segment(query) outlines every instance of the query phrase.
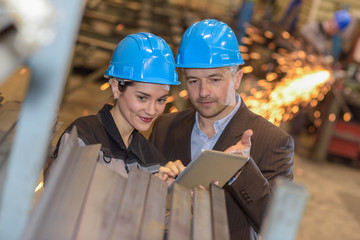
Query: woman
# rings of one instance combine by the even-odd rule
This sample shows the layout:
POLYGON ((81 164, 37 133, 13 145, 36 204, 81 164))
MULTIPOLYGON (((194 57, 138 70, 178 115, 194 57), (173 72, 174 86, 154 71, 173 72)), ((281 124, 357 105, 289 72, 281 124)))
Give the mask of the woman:
POLYGON ((150 173, 156 173, 161 165, 165 165, 166 161, 160 152, 137 131, 145 131, 149 129, 152 123, 164 110, 171 85, 178 85, 174 59, 171 49, 163 39, 150 33, 138 33, 127 36, 120 42, 115 50, 109 67, 105 75, 109 80, 114 98, 114 106, 107 104, 95 115, 78 118, 67 128, 61 137, 54 155, 55 159, 61 153, 73 126, 77 127, 80 146, 99 143, 102 145, 99 157, 100 162, 123 176, 127 176, 131 166, 135 166, 150 173))

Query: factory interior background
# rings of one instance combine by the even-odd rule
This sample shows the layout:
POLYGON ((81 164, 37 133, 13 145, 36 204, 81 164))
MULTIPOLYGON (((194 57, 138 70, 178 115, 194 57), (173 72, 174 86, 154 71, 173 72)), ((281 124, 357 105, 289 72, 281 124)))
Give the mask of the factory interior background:
MULTIPOLYGON (((253 0, 193 0, 87 0, 69 64, 69 70, 57 110, 57 123, 50 141, 48 153, 53 149, 65 128, 78 117, 94 114, 107 102, 112 102, 111 93, 108 82, 103 76, 117 43, 127 35, 141 31, 154 33, 167 41, 175 55, 184 32, 191 24, 202 19, 215 18, 228 24, 235 32, 239 40, 239 47, 246 64, 242 66, 244 74, 240 88, 238 92, 249 108, 291 134, 295 141, 295 151, 294 182, 301 184, 307 188, 309 195, 297 235, 297 240, 359 239, 360 219, 360 30, 360 2, 356 0, 301 0, 297 1, 253 0), (341 48, 331 56, 324 57, 307 50, 306 46, 299 36, 299 31, 303 25, 312 20, 319 21, 331 17, 334 11, 347 7, 352 14, 353 19, 349 27, 340 34, 341 48)), ((32 76, 32 68, 23 62, 12 70, 0 83, 0 109, 2 121, 10 116, 7 112, 10 102, 15 119, 27 94, 32 76)), ((5 124, 1 124, 1 148, 0 183, 5 182, 6 161, 12 146, 12 139, 7 136, 16 134, 14 129, 5 124)), ((181 85, 172 87, 165 112, 180 111, 190 106, 185 86, 181 85)), ((41 175, 33 204, 41 197, 41 175)), ((180 81, 184 75, 178 70, 180 81)))

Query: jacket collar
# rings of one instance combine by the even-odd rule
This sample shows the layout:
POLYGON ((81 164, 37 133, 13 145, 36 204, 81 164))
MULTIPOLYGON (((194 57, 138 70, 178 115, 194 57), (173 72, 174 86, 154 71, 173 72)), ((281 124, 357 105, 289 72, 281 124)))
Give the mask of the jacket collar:
POLYGON ((118 148, 119 146, 122 150, 131 152, 136 155, 141 162, 145 163, 144 156, 140 153, 139 148, 137 144, 140 140, 140 133, 135 129, 132 134, 132 140, 129 146, 129 148, 127 148, 122 138, 113 118, 110 112, 113 106, 108 104, 105 104, 103 108, 98 112, 97 116, 102 124, 107 133, 117 145, 118 148))
MULTIPOLYGON (((247 130, 247 122, 248 116, 250 111, 249 111, 242 98, 240 107, 228 124, 219 138, 213 149, 215 150, 222 151, 235 144, 240 140, 242 136, 244 131, 247 130)), ((174 147, 175 149, 176 156, 183 161, 184 164, 186 165, 191 162, 191 134, 193 127, 195 123, 195 110, 194 108, 186 114, 189 115, 185 118, 181 125, 176 128, 173 132, 173 136, 177 145, 174 147)))
POLYGON ((235 144, 240 140, 242 136, 244 131, 246 130, 248 113, 249 111, 243 100, 241 98, 241 104, 239 109, 235 114, 228 124, 219 138, 213 149, 215 150, 222 151, 226 150, 229 147, 235 144))

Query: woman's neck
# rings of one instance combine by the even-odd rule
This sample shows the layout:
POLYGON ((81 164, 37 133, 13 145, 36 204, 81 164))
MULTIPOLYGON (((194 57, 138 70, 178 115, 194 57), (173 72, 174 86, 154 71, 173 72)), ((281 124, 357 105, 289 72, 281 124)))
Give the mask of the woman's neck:
POLYGON ((127 148, 128 148, 131 142, 132 138, 132 132, 135 130, 123 116, 120 111, 116 103, 113 108, 110 111, 111 114, 113 118, 121 136, 123 141, 127 148))

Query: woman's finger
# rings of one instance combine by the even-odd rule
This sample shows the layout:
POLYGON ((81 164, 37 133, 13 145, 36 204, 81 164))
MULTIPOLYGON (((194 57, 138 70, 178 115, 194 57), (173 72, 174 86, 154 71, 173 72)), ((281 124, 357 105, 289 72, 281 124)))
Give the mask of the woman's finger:
POLYGON ((171 176, 174 177, 178 175, 179 174, 179 170, 174 162, 168 162, 170 163, 166 164, 166 168, 167 167, 171 170, 172 174, 171 176))
POLYGON ((163 181, 167 180, 167 179, 170 175, 172 178, 173 174, 172 172, 169 168, 165 167, 160 167, 159 170, 158 174, 160 179, 165 180, 163 181))
POLYGON ((186 168, 180 160, 176 160, 174 163, 177 168, 179 171, 179 173, 183 172, 185 169, 186 168))

